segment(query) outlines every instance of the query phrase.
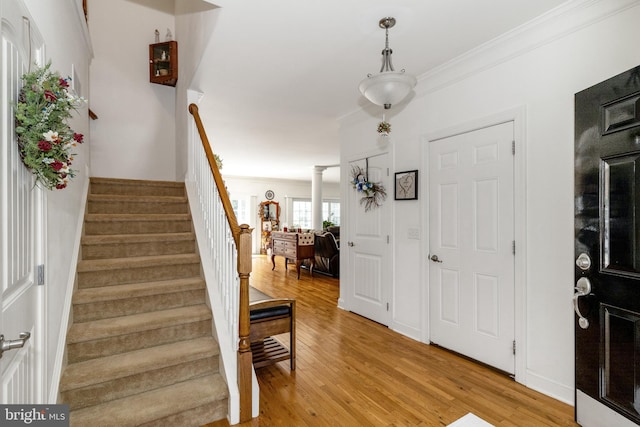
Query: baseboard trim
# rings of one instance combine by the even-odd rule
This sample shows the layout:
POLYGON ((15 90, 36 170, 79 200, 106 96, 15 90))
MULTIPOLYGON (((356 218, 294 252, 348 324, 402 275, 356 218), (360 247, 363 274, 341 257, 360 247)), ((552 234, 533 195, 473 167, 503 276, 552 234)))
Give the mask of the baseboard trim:
POLYGON ((521 382, 528 387, 569 405, 574 406, 575 404, 575 398, 573 385, 569 386, 547 378, 527 369, 525 381, 521 382))
POLYGON ((89 175, 89 168, 86 166, 85 176, 80 207, 80 211, 77 220, 74 242, 67 283, 65 290, 64 304, 58 338, 58 346, 52 371, 51 380, 47 402, 49 404, 56 404, 58 400, 60 382, 65 358, 66 338, 69 326, 71 323, 71 313, 72 301, 75 285, 77 267, 82 236, 90 182, 89 175))
POLYGON ((401 322, 395 321, 393 319, 389 327, 392 330, 400 334, 419 342, 423 342, 421 339, 421 335, 422 331, 418 328, 410 326, 401 322))

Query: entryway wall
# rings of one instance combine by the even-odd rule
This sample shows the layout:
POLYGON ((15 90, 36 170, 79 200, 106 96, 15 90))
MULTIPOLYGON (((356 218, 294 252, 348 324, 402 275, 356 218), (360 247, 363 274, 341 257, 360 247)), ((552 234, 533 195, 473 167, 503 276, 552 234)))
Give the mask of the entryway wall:
MULTIPOLYGON (((387 119, 394 125, 390 140, 393 163, 391 173, 419 169, 421 181, 419 201, 394 201, 392 195, 387 202, 393 204, 392 258, 388 264, 393 268, 391 328, 417 340, 428 342, 428 282, 426 278, 427 237, 423 222, 427 169, 422 161, 421 144, 430 135, 517 109, 522 111, 522 137, 525 144, 522 171, 526 185, 522 190, 523 212, 517 215, 526 225, 521 240, 516 235, 516 251, 524 257, 521 273, 523 314, 521 332, 526 343, 517 359, 523 363, 519 382, 571 404, 574 398, 573 312, 571 302, 573 291, 573 97, 576 92, 640 63, 640 53, 633 45, 640 35, 636 24, 640 16, 639 2, 628 0, 614 1, 569 1, 553 12, 419 78, 415 96, 387 113, 387 119)), ((364 109, 341 119, 341 162, 343 166, 359 152, 377 150, 376 127, 381 118, 382 111, 363 102, 364 109)), ((353 191, 343 179, 343 207, 346 192, 353 191)), ((343 257, 340 262, 346 269, 348 260, 343 257)))

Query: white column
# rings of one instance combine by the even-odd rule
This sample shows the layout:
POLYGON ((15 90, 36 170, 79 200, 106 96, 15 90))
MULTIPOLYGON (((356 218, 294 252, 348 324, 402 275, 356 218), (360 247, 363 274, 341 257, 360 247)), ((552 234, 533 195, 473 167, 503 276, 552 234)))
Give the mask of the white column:
POLYGON ((314 172, 312 178, 312 228, 316 230, 322 230, 322 181, 323 171, 328 168, 324 166, 314 166, 314 172))

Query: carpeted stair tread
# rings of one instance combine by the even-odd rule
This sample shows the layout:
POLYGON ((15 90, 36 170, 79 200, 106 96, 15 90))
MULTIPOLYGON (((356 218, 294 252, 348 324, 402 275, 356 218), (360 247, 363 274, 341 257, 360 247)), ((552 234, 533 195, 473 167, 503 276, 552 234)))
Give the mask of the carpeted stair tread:
POLYGON ((143 214, 121 213, 116 213, 112 214, 108 213, 88 213, 85 217, 86 221, 100 222, 123 221, 155 221, 178 220, 191 220, 189 213, 167 214, 162 213, 158 214, 149 213, 143 214))
POLYGON ((181 233, 160 233, 138 234, 125 234, 103 235, 86 235, 82 237, 82 245, 88 245, 111 244, 129 243, 156 242, 181 241, 195 240, 195 234, 192 232, 183 232, 181 233))
MULTIPOLYGON (((121 427, 138 425, 157 422, 153 425, 168 425, 161 420, 173 415, 195 409, 228 398, 224 383, 219 374, 213 374, 147 392, 70 412, 70 426, 117 426, 121 427)), ((214 420, 186 420, 181 420, 181 427, 202 425, 214 420)))
POLYGON ((80 273, 95 271, 114 270, 132 268, 137 268, 150 267, 158 265, 177 265, 198 263, 200 260, 199 255, 195 254, 184 254, 162 255, 108 259, 82 260, 78 262, 77 272, 80 273))
POLYGON ((188 213, 188 202, 186 196, 168 196, 146 195, 98 194, 91 194, 88 196, 87 213, 110 213, 143 214, 147 213, 164 214, 171 214, 188 213))
POLYGON ((201 289, 205 287, 205 283, 203 279, 199 277, 138 283, 100 287, 93 288, 79 289, 73 294, 73 304, 85 304, 97 302, 131 298, 154 295, 175 293, 187 290, 201 289))
POLYGON ((91 194, 87 197, 89 202, 97 201, 98 202, 116 202, 159 203, 187 203, 187 196, 169 196, 147 195, 144 196, 140 195, 114 194, 91 194))
POLYGON ((91 187, 91 194, 157 194, 161 193, 165 194, 184 195, 184 182, 166 181, 130 180, 131 179, 103 178, 93 177, 90 179, 91 187))
POLYGON ((141 372, 160 369, 166 367, 199 359, 218 355, 219 351, 215 340, 210 336, 196 339, 152 347, 144 349, 85 361, 68 365, 62 377, 60 391, 66 391, 133 375, 141 372))
POLYGON ((131 186, 138 187, 142 186, 151 187, 171 187, 184 188, 184 183, 176 181, 156 180, 146 180, 130 179, 122 178, 100 177, 91 177, 90 180, 92 184, 117 184, 121 186, 131 186))
POLYGON ((186 213, 162 213, 152 212, 150 213, 140 213, 136 214, 130 213, 88 213, 85 217, 85 231, 86 235, 140 234, 178 232, 189 232, 193 231, 190 214, 186 213))
MULTIPOLYGON (((159 233, 136 233, 118 234, 106 233, 104 227, 101 234, 85 235, 82 239, 82 256, 84 260, 123 258, 146 256, 173 255, 179 254, 196 253, 196 241, 195 234, 189 231, 181 232, 166 232, 170 231, 183 231, 169 228, 158 229, 159 233)), ((127 231, 115 229, 111 231, 127 231)))
POLYGON ((102 339, 117 336, 164 328, 177 325, 181 325, 211 319, 212 315, 208 307, 204 304, 191 306, 119 317, 79 323, 74 323, 69 330, 67 337, 67 341, 71 344, 102 339))

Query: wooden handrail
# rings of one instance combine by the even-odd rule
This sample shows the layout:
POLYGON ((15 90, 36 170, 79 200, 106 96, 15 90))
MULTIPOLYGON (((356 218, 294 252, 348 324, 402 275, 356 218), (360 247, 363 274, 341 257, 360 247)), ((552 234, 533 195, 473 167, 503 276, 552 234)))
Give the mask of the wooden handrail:
POLYGON ((220 195, 224 210, 230 226, 236 245, 239 246, 240 227, 239 226, 228 195, 225 185, 218 167, 216 161, 203 125, 199 115, 197 104, 190 104, 188 108, 190 113, 193 115, 197 129, 201 139, 216 186, 220 195))
POLYGON ((223 206, 237 249, 237 269, 239 276, 239 312, 238 327, 239 343, 237 356, 238 382, 240 401, 240 422, 250 421, 252 417, 252 355, 250 345, 249 279, 252 268, 251 228, 246 223, 239 226, 220 172, 199 115, 197 105, 189 104, 189 111, 193 116, 223 206))

